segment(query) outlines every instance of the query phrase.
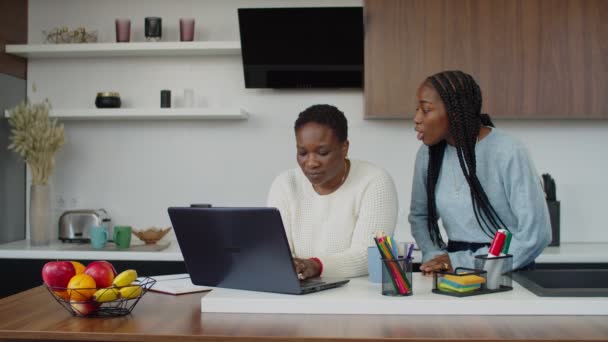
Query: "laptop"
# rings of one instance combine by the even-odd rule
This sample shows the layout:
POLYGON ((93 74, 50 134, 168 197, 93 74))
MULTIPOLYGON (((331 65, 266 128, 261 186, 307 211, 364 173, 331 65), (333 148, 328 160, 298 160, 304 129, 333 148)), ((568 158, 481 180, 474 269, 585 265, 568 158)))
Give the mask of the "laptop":
POLYGON ((187 269, 193 284, 198 285, 290 294, 304 294, 337 287, 349 283, 347 279, 312 278, 304 280, 299 280, 294 267, 290 249, 279 211, 275 208, 239 208, 217 207, 206 208, 194 207, 169 207, 168 211, 187 269))

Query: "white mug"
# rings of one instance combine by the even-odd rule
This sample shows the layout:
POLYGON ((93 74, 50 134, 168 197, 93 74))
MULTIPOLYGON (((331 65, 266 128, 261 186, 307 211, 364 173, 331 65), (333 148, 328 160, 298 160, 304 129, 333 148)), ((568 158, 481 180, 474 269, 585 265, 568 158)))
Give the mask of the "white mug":
POLYGON ((188 89, 184 89, 184 107, 188 107, 189 108, 194 107, 194 90, 190 88, 186 88, 188 89))

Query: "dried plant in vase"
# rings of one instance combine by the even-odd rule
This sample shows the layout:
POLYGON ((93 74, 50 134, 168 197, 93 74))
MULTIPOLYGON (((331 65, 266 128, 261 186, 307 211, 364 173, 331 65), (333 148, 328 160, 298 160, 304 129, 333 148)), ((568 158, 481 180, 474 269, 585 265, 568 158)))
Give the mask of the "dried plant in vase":
POLYGON ((32 179, 32 185, 30 189, 30 206, 29 210, 30 224, 30 237, 32 244, 37 245, 48 244, 50 239, 50 192, 48 184, 48 180, 54 169, 54 154, 65 144, 64 129, 63 124, 58 124, 57 120, 49 118, 50 105, 47 101, 32 104, 28 101, 20 104, 9 111, 10 116, 8 120, 11 127, 10 145, 7 147, 21 156, 30 168, 32 179))
POLYGON ((8 121, 11 127, 11 133, 9 149, 17 153, 23 158, 30 168, 32 177, 32 183, 39 185, 46 185, 51 174, 54 168, 54 154, 65 144, 64 129, 63 124, 58 124, 57 119, 52 119, 49 117, 50 105, 47 101, 33 104, 28 101, 20 104, 9 111, 10 115, 8 121))

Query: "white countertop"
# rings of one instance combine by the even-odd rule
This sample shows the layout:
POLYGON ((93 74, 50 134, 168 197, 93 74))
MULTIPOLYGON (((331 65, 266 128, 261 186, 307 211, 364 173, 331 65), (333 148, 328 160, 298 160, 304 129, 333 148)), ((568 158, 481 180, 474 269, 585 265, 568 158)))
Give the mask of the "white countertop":
POLYGON ((0 244, 0 259, 59 259, 90 260, 132 260, 155 261, 184 261, 177 241, 172 241, 168 247, 160 251, 135 251, 127 249, 118 251, 96 250, 92 248, 89 250, 74 250, 74 243, 63 243, 59 241, 53 242, 47 246, 32 246, 28 240, 21 240, 4 244, 0 244))
MULTIPOLYGON (((122 251, 76 250, 68 243, 54 242, 47 246, 32 246, 27 239, 0 245, 0 259, 74 259, 103 260, 134 260, 157 261, 183 261, 183 257, 179 248, 177 241, 172 241, 166 249, 159 251, 134 251, 126 250, 122 251)), ((541 255, 536 259, 536 263, 608 263, 608 243, 563 243, 558 247, 547 247, 541 255)), ((416 261, 421 260, 420 251, 414 251, 413 255, 416 261)))
POLYGON ((553 247, 547 247, 543 252, 536 260, 537 263, 608 263, 608 243, 563 243, 559 246, 553 247))
POLYGON ((420 273, 413 272, 413 295, 405 297, 391 297, 381 295, 381 285, 369 282, 366 277, 355 278, 342 287, 304 295, 293 295, 215 288, 201 299, 201 312, 232 313, 330 314, 381 314, 404 315, 579 315, 608 315, 608 298, 600 297, 538 297, 514 281, 512 282, 513 290, 504 292, 465 297, 455 297, 432 293, 432 277, 424 276, 420 273))

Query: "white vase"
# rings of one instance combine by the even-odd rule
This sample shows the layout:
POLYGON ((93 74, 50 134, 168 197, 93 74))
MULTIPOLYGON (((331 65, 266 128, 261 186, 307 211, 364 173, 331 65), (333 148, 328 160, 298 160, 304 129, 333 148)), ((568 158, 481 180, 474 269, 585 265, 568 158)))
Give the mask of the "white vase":
POLYGON ((36 246, 47 245, 50 243, 51 227, 50 190, 49 185, 40 185, 32 184, 30 187, 30 201, 29 214, 30 236, 31 244, 36 246))

